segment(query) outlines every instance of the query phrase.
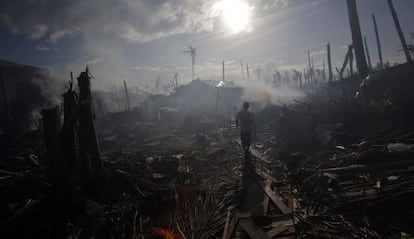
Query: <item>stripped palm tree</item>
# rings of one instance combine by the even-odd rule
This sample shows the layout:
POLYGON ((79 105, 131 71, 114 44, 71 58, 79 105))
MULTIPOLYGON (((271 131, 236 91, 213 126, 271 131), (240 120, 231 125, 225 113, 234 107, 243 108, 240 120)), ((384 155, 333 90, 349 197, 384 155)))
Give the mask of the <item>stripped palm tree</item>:
POLYGON ((188 48, 190 50, 182 51, 185 53, 190 53, 192 60, 192 80, 194 80, 194 67, 195 63, 196 51, 197 48, 192 46, 193 45, 189 45, 188 48))

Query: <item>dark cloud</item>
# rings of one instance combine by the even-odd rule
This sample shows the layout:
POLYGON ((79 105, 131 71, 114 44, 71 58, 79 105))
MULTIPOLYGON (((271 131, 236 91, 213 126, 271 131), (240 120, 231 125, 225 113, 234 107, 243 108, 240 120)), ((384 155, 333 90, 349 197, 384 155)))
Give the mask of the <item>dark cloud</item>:
POLYGON ((85 34, 91 33, 95 34, 99 33, 115 36, 132 41, 144 41, 180 33, 207 31, 212 30, 219 13, 210 8, 217 0, 206 1, 202 0, 121 0, 116 1, 110 0, 102 0, 98 1, 88 0, 1 0, 0 5, 0 24, 4 25, 12 31, 25 34, 34 39, 46 37, 53 42, 67 35, 80 33, 85 34))
MULTIPOLYGON (((145 41, 181 33, 212 31, 220 14, 219 10, 211 6, 221 0, 120 0, 116 1, 110 0, 18 0, 0 0, 0 24, 4 25, 14 32, 26 34, 32 39, 47 37, 52 44, 65 36, 81 33, 85 35, 91 34, 95 35, 100 34, 104 36, 114 36, 131 41, 145 41)), ((251 0, 247 2, 258 11, 287 7, 288 0, 251 0)))

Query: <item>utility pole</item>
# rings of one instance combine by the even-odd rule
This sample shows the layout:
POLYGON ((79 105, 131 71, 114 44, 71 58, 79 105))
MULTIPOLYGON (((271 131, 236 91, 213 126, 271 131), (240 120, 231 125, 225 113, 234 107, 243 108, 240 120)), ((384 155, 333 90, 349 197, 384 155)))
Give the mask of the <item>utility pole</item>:
POLYGON ((382 53, 381 42, 379 36, 378 28, 375 16, 376 15, 372 14, 372 18, 375 31, 377 46, 379 58, 380 63, 380 67, 382 70, 384 66, 383 61, 382 53))
POLYGON ((361 31, 360 27, 358 14, 357 9, 356 0, 347 0, 348 11, 351 30, 354 50, 355 50, 355 54, 358 71, 359 74, 361 78, 364 78, 368 76, 369 72, 365 56, 362 37, 361 35, 361 31))
POLYGON ((394 22, 396 28, 400 39, 402 44, 402 46, 408 62, 412 61, 412 59, 409 51, 407 45, 405 38, 400 25, 399 19, 397 15, 396 11, 394 7, 393 2, 392 0, 388 0, 388 4, 393 18, 394 22))

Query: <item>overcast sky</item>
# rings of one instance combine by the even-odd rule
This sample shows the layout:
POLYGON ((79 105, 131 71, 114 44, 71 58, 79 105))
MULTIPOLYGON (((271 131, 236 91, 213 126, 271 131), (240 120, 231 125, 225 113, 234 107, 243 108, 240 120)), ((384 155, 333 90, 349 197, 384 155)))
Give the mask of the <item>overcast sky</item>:
MULTIPOLYGON (((66 79, 71 70, 76 74, 88 64, 92 69, 99 87, 104 88, 120 84, 124 79, 133 85, 151 85, 159 75, 163 81, 169 81, 177 71, 184 82, 191 79, 191 59, 189 54, 184 52, 189 44, 197 47, 196 66, 196 77, 213 80, 219 80, 221 72, 221 61, 225 60, 229 79, 236 80, 241 79, 240 58, 251 65, 251 73, 260 68, 269 74, 276 69, 303 68, 307 61, 306 51, 312 51, 316 66, 322 66, 322 60, 326 58, 325 47, 328 41, 332 44, 333 63, 339 64, 343 61, 346 51, 345 46, 351 43, 350 29, 345 0, 230 0, 244 2, 250 16, 248 24, 243 30, 236 33, 226 24, 223 9, 215 7, 221 0, 82 0, 0 0, 0 34, 1 44, 0 59, 47 68, 59 77, 66 79)), ((376 14, 383 47, 384 57, 391 62, 403 61, 403 53, 399 51, 400 45, 386 0, 357 0, 362 32, 367 38, 373 61, 378 61, 373 28, 371 18, 372 13, 376 14)), ((408 42, 414 42, 410 32, 414 32, 414 0, 393 0, 408 42)), ((233 7, 234 13, 239 10, 233 7)))

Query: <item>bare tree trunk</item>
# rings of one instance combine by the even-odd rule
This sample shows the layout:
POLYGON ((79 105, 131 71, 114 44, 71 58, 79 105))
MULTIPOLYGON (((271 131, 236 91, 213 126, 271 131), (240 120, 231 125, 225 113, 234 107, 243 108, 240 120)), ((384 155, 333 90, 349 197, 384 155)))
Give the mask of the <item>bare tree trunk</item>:
POLYGON ((241 59, 240 58, 241 68, 242 76, 242 80, 244 80, 245 79, 244 72, 243 60, 241 59))
POLYGON ((130 111, 131 111, 129 96, 128 91, 127 85, 126 81, 123 81, 125 94, 127 106, 127 110, 130 111))
POLYGON ((79 118, 79 143, 80 145, 81 175, 87 188, 91 189, 90 186, 94 186, 93 183, 94 182, 103 176, 103 167, 100 155, 99 147, 96 130, 93 110, 92 103, 92 99, 90 87, 90 78, 88 70, 87 68, 86 71, 81 73, 78 78, 80 107, 79 118))
POLYGON ((348 45, 349 51, 349 65, 350 75, 351 77, 354 73, 353 67, 354 59, 353 47, 351 44, 349 47, 348 45))
POLYGON ((194 81, 194 74, 195 76, 194 71, 195 61, 195 57, 196 56, 192 55, 192 81, 194 81))
POLYGON ((246 63, 246 68, 248 80, 250 80, 250 76, 249 67, 248 63, 246 63))
POLYGON ((330 43, 328 43, 327 46, 327 54, 328 66, 329 78, 329 82, 330 84, 333 80, 333 73, 332 69, 331 56, 331 52, 330 43))
POLYGON ((224 83, 225 79, 225 70, 224 59, 222 62, 222 80, 224 83))
POLYGON ((370 55, 368 46, 366 37, 364 37, 365 50, 366 50, 367 59, 369 70, 372 71, 372 65, 370 55))
POLYGON ((352 53, 352 45, 349 45, 348 50, 345 57, 343 64, 340 70, 338 68, 337 70, 341 80, 343 80, 343 73, 345 72, 346 66, 347 66, 349 61, 350 61, 350 56, 352 53))
POLYGON ((369 70, 366 61, 364 50, 363 43, 357 10, 356 0, 347 0, 348 11, 351 30, 354 50, 355 50, 355 54, 358 71, 359 74, 361 78, 365 78, 369 74, 369 70))
POLYGON ((402 44, 402 46, 408 62, 412 61, 412 59, 409 51, 407 45, 405 38, 400 25, 399 19, 395 10, 392 0, 388 0, 388 4, 393 18, 394 22, 396 28, 400 39, 402 44))
POLYGON ((312 88, 313 80, 313 69, 311 60, 310 51, 308 51, 308 59, 309 75, 309 87, 312 88))
POLYGON ((380 67, 382 70, 384 66, 383 61, 382 53, 381 42, 379 36, 378 28, 375 16, 376 15, 372 14, 372 18, 375 32, 376 37, 377 47, 379 58, 380 63, 380 67))
POLYGON ((322 69, 322 73, 323 81, 326 82, 326 73, 325 64, 325 60, 323 60, 322 64, 323 62, 322 69))
POLYGON ((69 87, 67 91, 63 95, 64 104, 63 102, 64 123, 60 135, 60 140, 62 148, 64 160, 67 167, 67 171, 69 171, 71 177, 77 171, 78 163, 76 158, 75 147, 75 137, 74 128, 75 124, 78 114, 78 108, 76 108, 76 97, 75 93, 73 89, 73 76, 72 72, 70 73, 71 79, 69 82, 69 87))

